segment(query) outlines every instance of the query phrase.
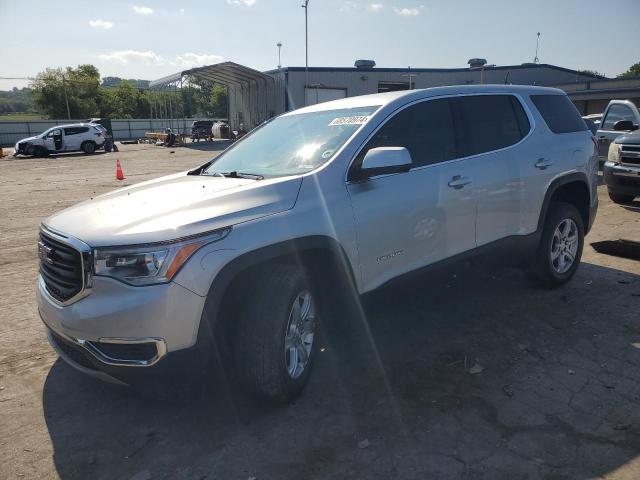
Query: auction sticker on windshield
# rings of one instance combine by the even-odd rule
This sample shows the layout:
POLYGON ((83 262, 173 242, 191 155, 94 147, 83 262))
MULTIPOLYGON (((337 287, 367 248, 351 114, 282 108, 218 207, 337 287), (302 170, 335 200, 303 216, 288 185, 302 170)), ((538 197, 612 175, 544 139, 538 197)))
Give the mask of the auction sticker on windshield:
POLYGON ((349 116, 347 117, 339 117, 332 120, 329 124, 329 126, 344 125, 360 125, 365 123, 371 116, 349 116))

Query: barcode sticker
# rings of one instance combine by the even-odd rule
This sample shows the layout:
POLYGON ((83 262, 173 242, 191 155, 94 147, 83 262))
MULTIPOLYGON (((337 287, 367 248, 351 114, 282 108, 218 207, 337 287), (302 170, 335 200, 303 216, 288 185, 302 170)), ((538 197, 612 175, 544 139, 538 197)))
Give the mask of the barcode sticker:
POLYGON ((346 125, 360 125, 365 123, 371 117, 367 116, 351 116, 347 117, 339 117, 332 120, 329 124, 329 126, 346 125))

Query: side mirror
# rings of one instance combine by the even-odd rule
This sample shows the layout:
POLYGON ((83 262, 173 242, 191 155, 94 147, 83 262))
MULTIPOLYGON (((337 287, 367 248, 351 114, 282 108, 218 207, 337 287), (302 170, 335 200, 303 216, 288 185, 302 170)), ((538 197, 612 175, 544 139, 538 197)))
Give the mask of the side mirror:
POLYGON ((617 131, 630 131, 634 130, 634 125, 632 121, 630 120, 621 120, 614 123, 613 129, 617 131))
POLYGON ((356 175, 356 179, 363 179, 378 175, 405 172, 411 168, 412 164, 411 156, 408 150, 404 147, 379 147, 368 150, 364 158, 360 169, 356 175))

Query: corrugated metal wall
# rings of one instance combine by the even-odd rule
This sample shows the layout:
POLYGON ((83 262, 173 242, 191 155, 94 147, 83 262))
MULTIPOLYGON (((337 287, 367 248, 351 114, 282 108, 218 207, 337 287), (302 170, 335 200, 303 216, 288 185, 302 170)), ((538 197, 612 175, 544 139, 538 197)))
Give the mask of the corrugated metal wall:
MULTIPOLYGON (((162 120, 154 119, 111 119, 114 138, 117 140, 124 140, 135 139, 144 137, 145 132, 161 131, 167 128, 171 128, 178 132, 190 134, 191 130, 191 125, 194 120, 204 120, 201 118, 191 118, 187 119, 166 119, 162 120)), ((81 123, 83 120, 38 120, 36 121, 0 121, 0 146, 13 146, 17 141, 27 137, 37 135, 54 126, 75 123, 81 123)), ((210 120, 227 120, 225 119, 207 119, 210 120)))
MULTIPOLYGON (((392 71, 374 70, 350 71, 309 71, 309 85, 321 88, 346 88, 348 97, 376 93, 380 82, 409 82, 408 71, 392 71)), ((546 86, 573 82, 591 78, 558 69, 537 66, 532 68, 494 69, 485 69, 484 74, 484 84, 501 84, 505 83, 546 86)), ((303 107, 305 96, 304 90, 305 80, 305 71, 296 69, 270 73, 276 80, 278 107, 285 112, 285 97, 288 96, 287 111, 303 107), (284 91, 287 84, 289 89, 284 91)), ((481 72, 477 70, 451 71, 436 71, 422 72, 411 70, 414 88, 425 88, 450 85, 479 84, 481 72)))

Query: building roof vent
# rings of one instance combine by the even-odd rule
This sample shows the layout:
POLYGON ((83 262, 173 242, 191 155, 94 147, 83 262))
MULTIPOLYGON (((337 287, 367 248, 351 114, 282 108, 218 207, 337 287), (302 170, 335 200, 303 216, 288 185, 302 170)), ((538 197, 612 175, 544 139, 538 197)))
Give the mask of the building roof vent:
POLYGON ((483 58, 473 58, 468 60, 469 68, 473 69, 474 68, 480 68, 487 64, 487 60, 483 58))
POLYGON ((367 69, 374 68, 376 64, 377 63, 373 60, 359 59, 355 61, 354 66, 359 69, 367 69))

